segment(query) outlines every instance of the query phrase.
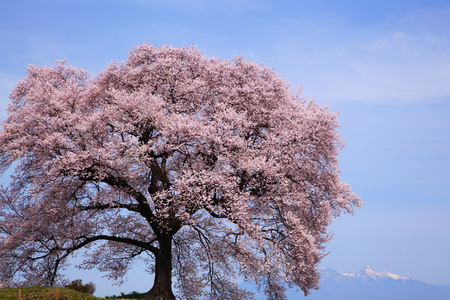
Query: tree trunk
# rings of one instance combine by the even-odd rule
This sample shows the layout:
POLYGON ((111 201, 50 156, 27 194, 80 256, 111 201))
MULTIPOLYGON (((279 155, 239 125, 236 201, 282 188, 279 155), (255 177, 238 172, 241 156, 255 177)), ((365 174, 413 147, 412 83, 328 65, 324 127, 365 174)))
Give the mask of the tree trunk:
POLYGON ((168 234, 166 235, 162 235, 158 237, 159 247, 159 252, 155 260, 155 278, 153 288, 147 293, 156 299, 167 300, 176 300, 172 290, 172 236, 168 234))

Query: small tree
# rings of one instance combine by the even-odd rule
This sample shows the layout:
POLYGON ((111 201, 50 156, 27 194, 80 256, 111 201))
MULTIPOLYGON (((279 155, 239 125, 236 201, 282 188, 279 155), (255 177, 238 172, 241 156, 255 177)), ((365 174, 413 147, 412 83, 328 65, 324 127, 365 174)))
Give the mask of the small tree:
POLYGON ((237 276, 257 283, 270 299, 283 299, 285 283, 298 286, 306 293, 318 285, 317 265, 324 254, 324 243, 330 239, 326 229, 333 218, 361 204, 358 197, 340 180, 337 156, 342 144, 337 131, 337 116, 291 91, 288 84, 273 71, 238 57, 231 61, 204 57, 194 48, 155 47, 145 43, 131 51, 127 60, 119 64, 113 63, 92 80, 86 72, 58 61, 54 67, 28 67, 28 76, 12 91, 9 115, 0 132, 0 170, 4 171, 15 161, 15 172, 11 182, 0 192, 0 274, 2 281, 14 284, 15 274, 20 271, 25 284, 53 285, 60 275, 59 271, 73 252, 85 250, 83 268, 97 267, 119 282, 133 261, 139 258, 144 259, 155 278, 149 294, 165 299, 174 299, 171 277, 175 278, 181 299, 208 297, 216 299, 249 298, 249 294, 239 289, 232 279, 237 276))
POLYGON ((83 284, 81 279, 77 279, 70 282, 69 284, 65 285, 65 287, 73 290, 88 294, 93 295, 96 289, 95 284, 91 282, 87 283, 88 284, 83 284))

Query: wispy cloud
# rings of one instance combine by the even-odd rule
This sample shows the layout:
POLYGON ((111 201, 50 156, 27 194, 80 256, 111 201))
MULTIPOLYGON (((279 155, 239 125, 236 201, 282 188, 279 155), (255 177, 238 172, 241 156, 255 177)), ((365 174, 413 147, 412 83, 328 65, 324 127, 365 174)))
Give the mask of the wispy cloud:
POLYGON ((321 22, 304 20, 290 23, 291 29, 284 29, 284 38, 278 42, 272 51, 278 54, 273 63, 281 67, 281 71, 294 83, 302 83, 308 96, 314 96, 327 102, 349 100, 375 103, 435 101, 450 96, 450 36, 438 26, 439 22, 431 16, 443 18, 450 16, 450 8, 447 14, 437 14, 435 10, 411 13, 396 19, 385 19, 378 23, 352 28, 336 19, 332 22, 322 19, 321 22), (433 20, 419 27, 416 23, 422 20, 433 20), (313 26, 317 26, 311 34, 308 29, 313 26), (310 23, 305 27, 301 28, 305 23, 310 23))

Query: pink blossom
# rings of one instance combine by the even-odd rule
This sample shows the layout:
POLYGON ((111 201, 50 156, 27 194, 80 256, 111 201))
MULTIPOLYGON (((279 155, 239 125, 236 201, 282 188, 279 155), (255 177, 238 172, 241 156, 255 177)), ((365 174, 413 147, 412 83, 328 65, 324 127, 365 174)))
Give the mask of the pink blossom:
POLYGON ((209 296, 215 299, 249 298, 250 294, 239 289, 232 279, 237 276, 257 283, 270 299, 283 299, 285 284, 299 286, 305 293, 318 286, 318 264, 325 253, 324 245, 330 238, 326 227, 343 212, 352 213, 353 207, 362 205, 360 200, 339 177, 338 154, 344 143, 339 137, 337 115, 292 91, 287 82, 270 69, 239 57, 231 61, 205 57, 195 48, 156 47, 145 44, 132 50, 125 62, 112 64, 91 80, 86 72, 59 61, 52 67, 29 66, 27 75, 12 92, 9 115, 0 132, 0 170, 5 171, 12 163, 16 166, 12 182, 0 191, 0 282, 12 286, 20 270, 24 284, 54 285, 70 255, 81 250, 86 259, 81 268, 98 268, 119 282, 135 260, 142 259, 156 275, 151 294, 161 293, 164 299, 173 299, 172 276, 183 300, 209 296))

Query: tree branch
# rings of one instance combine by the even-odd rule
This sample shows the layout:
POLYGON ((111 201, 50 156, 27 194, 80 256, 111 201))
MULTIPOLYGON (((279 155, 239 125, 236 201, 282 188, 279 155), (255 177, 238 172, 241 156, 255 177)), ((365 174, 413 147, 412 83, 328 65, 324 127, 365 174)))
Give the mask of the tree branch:
POLYGON ((135 212, 139 212, 139 206, 135 204, 125 204, 116 203, 112 204, 99 204, 83 206, 77 206, 78 209, 82 211, 97 210, 122 208, 131 211, 135 212))
POLYGON ((64 250, 72 252, 81 248, 93 242, 101 240, 105 240, 118 242, 133 245, 150 251, 154 254, 157 255, 158 251, 157 247, 150 245, 158 239, 154 238, 149 242, 144 242, 137 240, 129 238, 104 235, 97 235, 99 236, 87 237, 80 237, 77 239, 84 239, 84 241, 77 245, 71 248, 65 249, 64 250))
POLYGON ((103 178, 102 182, 107 183, 108 185, 116 187, 124 191, 135 199, 138 203, 139 210, 135 210, 140 213, 149 223, 153 229, 158 225, 155 217, 148 204, 145 196, 140 192, 136 190, 127 183, 124 179, 120 177, 109 176, 104 178, 103 178))

